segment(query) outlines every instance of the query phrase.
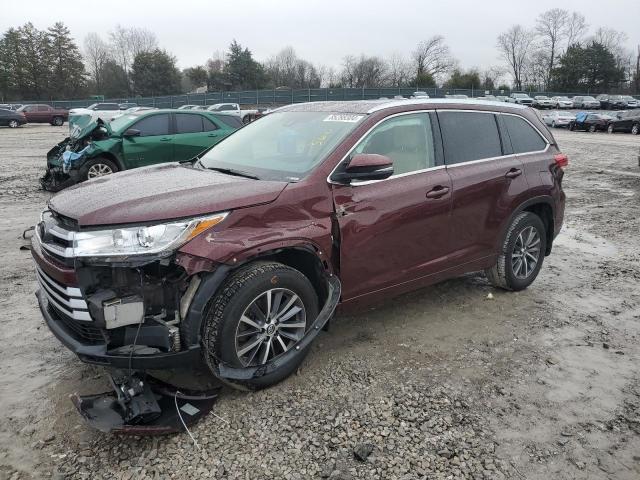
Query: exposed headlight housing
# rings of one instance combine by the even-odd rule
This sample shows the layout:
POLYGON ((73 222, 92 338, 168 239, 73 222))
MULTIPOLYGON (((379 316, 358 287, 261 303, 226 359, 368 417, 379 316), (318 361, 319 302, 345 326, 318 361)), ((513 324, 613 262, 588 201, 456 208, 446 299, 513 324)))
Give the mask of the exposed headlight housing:
POLYGON ((125 256, 168 253, 167 255, 194 237, 224 220, 229 212, 224 212, 209 216, 147 226, 139 226, 114 229, 82 232, 74 232, 73 239, 73 257, 120 257, 125 256))

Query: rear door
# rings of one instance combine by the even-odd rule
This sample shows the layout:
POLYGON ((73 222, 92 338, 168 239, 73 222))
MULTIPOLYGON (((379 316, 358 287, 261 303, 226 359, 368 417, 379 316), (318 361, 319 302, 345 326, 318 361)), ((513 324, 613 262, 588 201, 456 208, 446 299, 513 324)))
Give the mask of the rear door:
POLYGON ((340 272, 345 300, 410 282, 443 270, 449 248, 450 180, 441 160, 439 137, 434 132, 435 114, 423 113, 409 113, 393 116, 382 121, 361 139, 349 154, 372 153, 385 155, 393 160, 394 175, 385 180, 363 182, 353 182, 349 185, 333 185, 333 196, 340 233, 340 272))
POLYGON ((123 147, 124 159, 126 168, 132 168, 173 161, 174 155, 170 123, 170 113, 159 113, 145 116, 137 122, 131 125, 129 129, 135 129, 140 131, 140 136, 124 137, 122 143, 123 147))
POLYGON ((470 111, 438 110, 438 117, 442 134, 446 168, 451 178, 453 190, 452 203, 451 228, 452 263, 458 265, 491 256, 496 254, 495 245, 502 225, 512 212, 514 200, 527 190, 528 186, 524 173, 522 163, 511 151, 510 143, 500 133, 498 115, 492 112, 470 111))
MULTIPOLYGON (((213 125, 214 130, 211 132, 205 132, 203 122, 204 118, 201 114, 195 113, 174 113, 175 128, 175 132, 173 140, 174 150, 174 160, 179 161, 191 159, 215 142, 212 135, 218 127, 213 125)), ((207 120, 210 125, 212 123, 207 120)))

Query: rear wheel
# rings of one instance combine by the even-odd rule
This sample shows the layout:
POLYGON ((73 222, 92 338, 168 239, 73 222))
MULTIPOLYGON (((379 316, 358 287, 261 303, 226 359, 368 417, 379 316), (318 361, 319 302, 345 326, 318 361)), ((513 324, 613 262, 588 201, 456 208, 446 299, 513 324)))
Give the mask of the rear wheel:
POLYGON ((88 161, 81 167, 80 176, 82 180, 87 180, 103 176, 109 175, 118 171, 117 165, 111 160, 102 157, 98 157, 88 161))
POLYGON ((494 286, 508 290, 517 291, 527 288, 536 278, 542 265, 546 248, 546 229, 540 217, 530 212, 522 212, 515 217, 508 229, 496 264, 485 271, 488 279, 494 286))
POLYGON ((613 134, 614 132, 614 128, 612 124, 609 124, 607 128, 607 132, 610 134, 613 134))
POLYGON ((632 126, 631 133, 634 135, 638 135, 640 132, 640 124, 635 124, 632 126))
POLYGON ((54 117, 51 124, 54 126, 62 126, 64 123, 64 119, 61 117, 54 117))
POLYGON ((17 128, 19 126, 19 122, 16 120, 10 120, 8 124, 9 127, 12 128, 17 128))
POLYGON ((574 131, 575 127, 574 123, 570 123, 568 128, 570 131, 574 131))
POLYGON ((555 121, 552 121, 552 125, 551 123, 552 128, 555 128, 556 126, 556 125, 555 121))
MULTIPOLYGON (((240 269, 229 278, 207 306, 202 335, 204 360, 214 374, 220 364, 236 368, 257 367, 270 363, 295 347, 318 315, 318 297, 309 279, 297 270, 276 262, 256 262, 240 269)), ((261 389, 278 383, 296 370, 308 352, 308 348, 301 351, 289 361, 268 374, 247 380, 222 380, 237 388, 261 389)))
POLYGON ((595 125, 591 125, 590 127, 589 125, 588 131, 592 133, 596 132, 596 130, 597 130, 595 125))

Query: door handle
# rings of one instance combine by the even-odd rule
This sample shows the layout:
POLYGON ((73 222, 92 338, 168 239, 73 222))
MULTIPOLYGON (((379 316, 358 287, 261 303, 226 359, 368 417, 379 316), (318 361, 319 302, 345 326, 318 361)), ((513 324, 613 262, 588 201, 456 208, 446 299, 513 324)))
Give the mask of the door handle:
POLYGON ((211 137, 216 137, 219 135, 216 133, 211 133, 213 134, 209 134, 206 136, 211 137))
POLYGON ((171 141, 173 139, 166 137, 162 138, 161 137, 160 141, 165 142, 171 141))
POLYGON ((521 175, 522 173, 522 169, 512 168, 505 174, 505 177, 512 179, 513 179, 521 175))
POLYGON ((443 186, 438 185, 426 193, 426 198, 433 199, 437 199, 445 195, 450 191, 449 187, 443 186))

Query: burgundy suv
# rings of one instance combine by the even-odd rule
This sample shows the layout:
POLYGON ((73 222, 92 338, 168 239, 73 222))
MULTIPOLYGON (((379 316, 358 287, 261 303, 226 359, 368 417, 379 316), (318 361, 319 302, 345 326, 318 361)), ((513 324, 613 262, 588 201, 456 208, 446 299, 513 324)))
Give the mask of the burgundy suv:
POLYGON ((346 306, 375 302, 468 272, 484 270, 492 284, 508 290, 522 290, 534 281, 562 225, 565 195, 562 190, 563 167, 568 163, 550 132, 531 108, 506 103, 417 99, 296 104, 284 107, 235 132, 205 154, 189 163, 157 165, 91 180, 53 196, 36 229, 32 250, 40 286, 37 296, 42 314, 53 333, 84 362, 141 370, 191 366, 203 361, 215 376, 233 385, 254 388, 266 387, 288 376, 303 360, 313 339, 328 322, 338 304, 346 306))

